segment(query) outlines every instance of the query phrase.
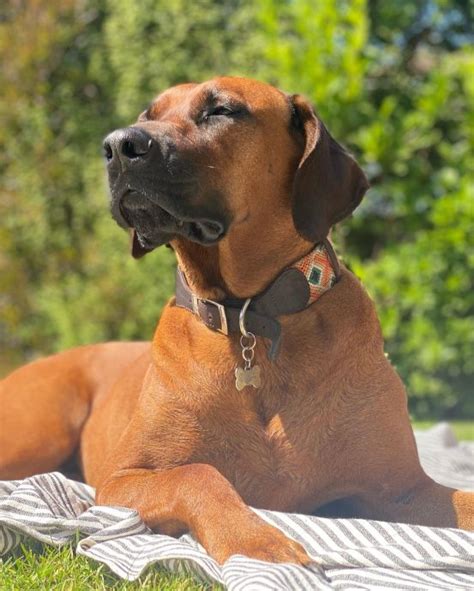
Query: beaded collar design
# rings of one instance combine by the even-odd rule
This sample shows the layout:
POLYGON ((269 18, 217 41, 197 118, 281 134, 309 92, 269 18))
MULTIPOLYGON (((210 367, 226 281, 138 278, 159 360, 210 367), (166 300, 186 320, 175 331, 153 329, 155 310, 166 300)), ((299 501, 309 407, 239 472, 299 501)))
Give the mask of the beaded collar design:
POLYGON ((310 291, 310 295, 307 305, 310 305, 316 301, 328 290, 336 283, 337 279, 335 266, 332 248, 331 246, 331 253, 324 242, 316 245, 314 249, 300 260, 293 264, 290 268, 295 268, 303 273, 308 283, 310 291))

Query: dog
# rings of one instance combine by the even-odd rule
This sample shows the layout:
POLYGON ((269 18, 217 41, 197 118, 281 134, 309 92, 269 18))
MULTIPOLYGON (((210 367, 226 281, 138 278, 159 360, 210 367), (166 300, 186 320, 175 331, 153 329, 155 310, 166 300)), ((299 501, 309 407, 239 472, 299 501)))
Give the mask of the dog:
POLYGON ((331 227, 354 211, 369 185, 357 162, 334 140, 307 100, 298 94, 290 96, 265 83, 242 78, 219 77, 200 84, 180 84, 160 94, 130 127, 114 131, 104 141, 111 194, 111 212, 118 224, 132 231, 132 255, 140 258, 164 243, 171 246, 178 260, 177 295, 166 305, 151 343, 108 343, 77 348, 30 364, 12 373, 0 384, 0 477, 12 479, 54 469, 77 453, 85 480, 97 489, 97 503, 135 508, 151 529, 175 536, 189 529, 220 564, 236 553, 268 561, 307 564, 311 561, 303 547, 258 517, 249 507, 308 513, 337 506, 350 516, 443 527, 474 528, 474 495, 435 484, 421 468, 409 419, 404 386, 384 354, 382 334, 373 304, 358 280, 338 260, 327 237, 331 227))

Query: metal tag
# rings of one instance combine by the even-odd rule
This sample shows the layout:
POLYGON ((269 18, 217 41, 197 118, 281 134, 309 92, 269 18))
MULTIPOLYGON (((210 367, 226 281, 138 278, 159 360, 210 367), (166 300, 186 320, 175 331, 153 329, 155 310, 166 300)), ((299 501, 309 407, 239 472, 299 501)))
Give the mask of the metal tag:
POLYGON ((256 365, 249 368, 238 368, 240 367, 235 368, 235 383, 237 390, 241 391, 244 387, 248 386, 252 386, 254 388, 259 388, 261 385, 260 366, 256 365))

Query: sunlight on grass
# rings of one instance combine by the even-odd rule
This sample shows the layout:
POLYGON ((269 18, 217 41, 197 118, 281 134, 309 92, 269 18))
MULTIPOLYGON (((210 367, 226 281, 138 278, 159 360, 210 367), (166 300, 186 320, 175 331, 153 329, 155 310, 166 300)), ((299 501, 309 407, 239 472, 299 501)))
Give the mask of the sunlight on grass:
POLYGON ((128 582, 120 580, 111 574, 108 569, 81 556, 75 556, 71 545, 60 549, 46 547, 39 553, 27 548, 23 548, 23 553, 21 557, 8 559, 1 565, 0 574, 0 590, 5 591, 67 591, 98 591, 112 589, 116 591, 146 590, 161 591, 193 591, 216 590, 223 588, 218 585, 210 585, 200 584, 190 577, 173 575, 163 570, 152 568, 136 582, 128 582))

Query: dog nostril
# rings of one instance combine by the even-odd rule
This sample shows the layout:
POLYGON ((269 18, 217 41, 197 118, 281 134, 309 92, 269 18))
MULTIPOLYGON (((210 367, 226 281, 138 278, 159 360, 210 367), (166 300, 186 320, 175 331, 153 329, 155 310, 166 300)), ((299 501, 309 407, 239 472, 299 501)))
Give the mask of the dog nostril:
POLYGON ((123 142, 122 147, 122 153, 127 157, 131 159, 136 158, 143 156, 149 152, 152 143, 150 139, 146 145, 142 147, 138 146, 131 141, 128 140, 123 142))
POLYGON ((105 159, 108 161, 112 160, 113 156, 113 152, 111 147, 109 143, 108 142, 104 142, 103 147, 105 159))
POLYGON ((136 152, 132 142, 128 141, 124 141, 122 145, 122 153, 126 156, 130 158, 138 157, 136 156, 138 155, 136 152))

